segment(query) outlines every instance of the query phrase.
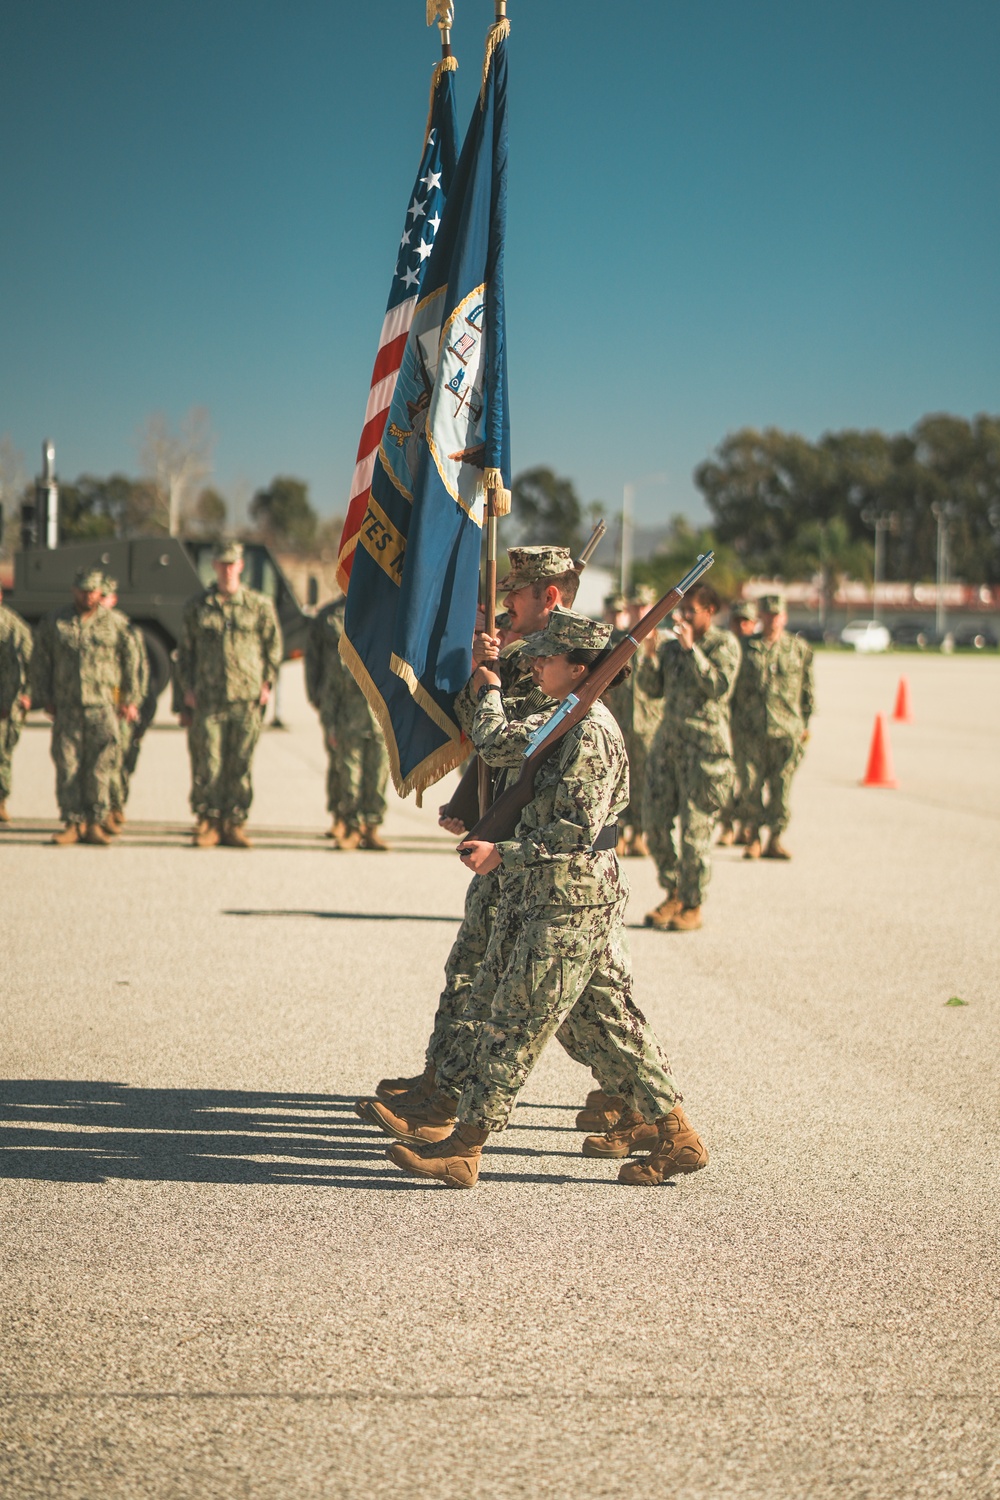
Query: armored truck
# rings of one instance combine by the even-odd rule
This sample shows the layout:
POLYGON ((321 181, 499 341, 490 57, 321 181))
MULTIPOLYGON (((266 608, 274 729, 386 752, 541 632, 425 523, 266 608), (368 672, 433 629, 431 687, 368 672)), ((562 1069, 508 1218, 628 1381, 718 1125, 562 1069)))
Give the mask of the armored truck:
MULTIPOLYGON (((170 679, 170 654, 178 643, 185 605, 192 596, 213 581, 212 543, 172 538, 143 537, 130 540, 97 539, 54 546, 30 546, 15 554, 14 588, 7 601, 31 624, 70 601, 74 577, 82 566, 98 567, 117 580, 119 607, 142 629, 148 651, 152 681, 159 695, 170 679)), ((283 630, 285 660, 304 654, 310 617, 304 613, 272 553, 263 543, 244 543, 244 583, 272 598, 283 630)))

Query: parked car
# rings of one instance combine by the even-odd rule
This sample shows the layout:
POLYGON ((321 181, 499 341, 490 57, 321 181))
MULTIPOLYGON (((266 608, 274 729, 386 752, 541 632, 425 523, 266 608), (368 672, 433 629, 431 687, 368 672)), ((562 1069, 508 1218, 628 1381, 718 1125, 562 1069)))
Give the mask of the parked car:
POLYGON ((923 649, 939 644, 939 640, 934 629, 916 622, 911 621, 900 624, 892 628, 891 637, 893 645, 902 646, 913 646, 923 649))
POLYGON ((980 626, 968 626, 956 632, 954 638, 954 646, 959 649, 996 649, 1000 643, 997 634, 990 627, 980 626))
POLYGON ((809 623, 794 628, 793 633, 800 638, 810 643, 827 645, 836 643, 838 639, 837 633, 829 628, 815 623, 809 623))
POLYGON ((891 644, 891 637, 888 628, 880 622, 873 620, 856 620, 848 623, 841 632, 840 640, 843 645, 852 647, 859 652, 874 653, 888 650, 891 644))

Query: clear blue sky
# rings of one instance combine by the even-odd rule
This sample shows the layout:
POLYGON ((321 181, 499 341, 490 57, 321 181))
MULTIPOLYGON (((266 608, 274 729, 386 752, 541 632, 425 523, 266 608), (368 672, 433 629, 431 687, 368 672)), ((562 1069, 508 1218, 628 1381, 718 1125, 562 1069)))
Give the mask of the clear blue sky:
MULTIPOLYGON (((677 510, 699 513, 690 471, 734 427, 772 424, 810 435, 849 425, 905 429, 927 411, 1000 411, 1000 87, 1000 9, 995 0, 635 0, 510 0, 510 216, 507 265, 514 470, 545 462, 615 509, 625 480, 663 472, 668 482, 639 488, 637 518, 651 524, 677 510)), ((139 470, 135 434, 150 413, 208 406, 217 436, 215 483, 259 486, 279 472, 303 476, 321 513, 344 511, 376 338, 422 135, 438 32, 424 27, 424 0, 0 0, 0 110, 4 225, 0 241, 0 424, 35 470, 43 436, 56 440, 60 476, 139 470)), ((456 0, 461 128, 475 98, 492 0, 456 0)))

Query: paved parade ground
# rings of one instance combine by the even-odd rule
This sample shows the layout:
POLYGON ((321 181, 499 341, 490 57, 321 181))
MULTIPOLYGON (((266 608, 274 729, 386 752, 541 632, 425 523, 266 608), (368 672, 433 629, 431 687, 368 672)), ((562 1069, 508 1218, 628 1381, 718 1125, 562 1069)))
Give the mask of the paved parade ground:
POLYGON ((266 731, 255 762, 254 851, 189 849, 185 735, 163 718, 145 740, 122 839, 112 848, 54 848, 54 778, 44 721, 29 723, 14 759, 13 827, 0 834, 0 982, 2 986, 0 1495, 68 1500, 313 1500, 533 1497, 1000 1497, 998 898, 1000 891, 1000 659, 819 655, 814 735, 793 793, 792 864, 743 862, 738 849, 719 850, 702 932, 664 935, 640 926, 658 896, 651 862, 628 861, 637 994, 674 1060, 689 1114, 713 1153, 708 1170, 657 1190, 618 1186, 615 1164, 583 1159, 572 1121, 591 1080, 551 1045, 471 1194, 402 1177, 384 1158, 387 1141, 353 1114, 352 1100, 385 1073, 417 1072, 468 878, 429 806, 392 801, 385 830, 394 852, 335 852, 322 840, 324 753, 296 666, 283 670, 281 708, 288 729, 266 731), (910 675, 915 723, 890 726, 899 790, 860 789, 875 712, 891 712, 900 671, 910 675))

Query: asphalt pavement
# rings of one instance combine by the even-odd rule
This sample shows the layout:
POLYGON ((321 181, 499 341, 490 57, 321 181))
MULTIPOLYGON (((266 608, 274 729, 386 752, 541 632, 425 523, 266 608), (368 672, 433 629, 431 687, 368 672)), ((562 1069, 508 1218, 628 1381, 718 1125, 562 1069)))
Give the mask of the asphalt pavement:
POLYGON ((44 721, 28 724, 14 760, 13 825, 0 834, 0 1265, 0 1494, 23 1500, 328 1500, 526 1497, 1000 1497, 998 898, 1000 894, 1000 659, 829 654, 817 659, 818 717, 793 796, 792 863, 745 863, 739 850, 718 850, 702 932, 660 935, 640 925, 659 896, 651 863, 628 860, 637 994, 673 1058, 690 1114, 712 1151, 707 1171, 656 1190, 619 1186, 614 1165, 582 1158, 572 1119, 592 1081, 553 1044, 541 1060, 471 1194, 404 1178, 384 1160, 386 1140, 353 1115, 352 1100, 385 1073, 417 1072, 468 879, 434 811, 393 799, 385 829, 393 852, 335 852, 324 839, 324 751, 295 666, 282 673, 282 728, 264 732, 255 764, 254 851, 191 849, 184 733, 162 718, 144 743, 124 835, 113 848, 54 848, 54 778, 44 721), (900 671, 909 675, 915 722, 889 726, 898 790, 860 788, 876 711, 891 713, 900 671))

